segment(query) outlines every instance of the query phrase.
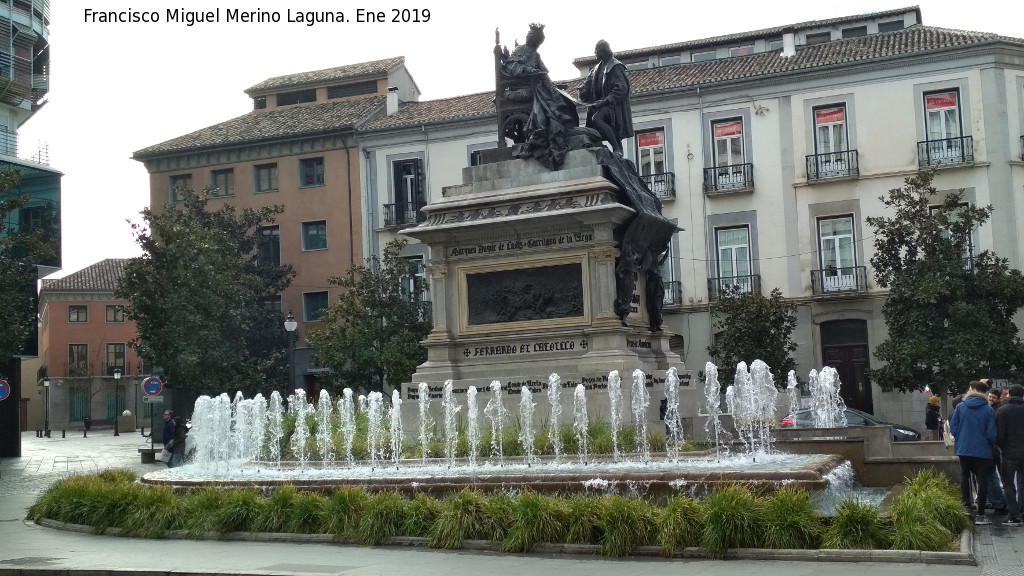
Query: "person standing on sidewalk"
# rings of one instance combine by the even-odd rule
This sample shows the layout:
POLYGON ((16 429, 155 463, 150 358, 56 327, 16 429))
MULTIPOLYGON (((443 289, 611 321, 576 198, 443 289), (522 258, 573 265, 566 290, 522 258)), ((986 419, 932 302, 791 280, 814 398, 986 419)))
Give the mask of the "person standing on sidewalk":
POLYGON ((940 417, 940 398, 936 396, 931 396, 926 407, 925 425, 926 429, 924 440, 929 441, 936 441, 940 439, 941 418, 940 417))
POLYGON ((996 411, 997 433, 997 443, 1002 453, 1001 472, 1004 490, 1009 510, 1009 518, 1003 525, 1020 526, 1022 522, 1021 512, 1022 496, 1024 492, 1024 386, 1016 384, 1009 387, 1009 399, 996 411))
POLYGON ((991 445, 996 441, 996 431, 995 412, 989 405, 987 395, 987 385, 979 381, 972 381, 964 401, 957 406, 950 420, 950 431, 956 439, 955 452, 960 461, 961 473, 960 489, 962 502, 967 510, 971 510, 971 476, 975 478, 977 485, 977 511, 974 524, 979 525, 992 524, 984 513, 988 489, 987 480, 994 468, 994 464, 991 445))
MULTIPOLYGON (((988 499, 996 515, 1005 516, 1008 512, 1008 506, 1000 476, 1001 466, 1001 452, 997 444, 993 442, 992 446, 993 460, 994 467, 987 480, 987 489, 988 499)), ((1001 390, 992 386, 989 379, 984 379, 980 381, 989 386, 988 397, 988 404, 995 412, 1003 405, 1001 401, 1003 394, 1001 390)))

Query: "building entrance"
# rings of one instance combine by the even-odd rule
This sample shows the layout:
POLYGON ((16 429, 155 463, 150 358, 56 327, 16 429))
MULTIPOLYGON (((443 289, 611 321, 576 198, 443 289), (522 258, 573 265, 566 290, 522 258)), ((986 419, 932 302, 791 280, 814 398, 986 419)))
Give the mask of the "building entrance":
POLYGON ((857 409, 873 414, 872 392, 870 382, 866 376, 869 365, 869 351, 867 339, 867 322, 862 320, 838 320, 822 323, 820 327, 823 364, 834 368, 838 373, 841 383, 840 394, 848 407, 857 409))

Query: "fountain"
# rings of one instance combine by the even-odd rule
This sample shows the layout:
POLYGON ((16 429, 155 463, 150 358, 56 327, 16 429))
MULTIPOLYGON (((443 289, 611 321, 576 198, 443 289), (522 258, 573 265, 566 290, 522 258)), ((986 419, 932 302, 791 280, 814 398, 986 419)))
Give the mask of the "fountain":
MULTIPOLYGON (((443 494, 463 486, 489 490, 525 488, 542 491, 580 491, 598 484, 623 491, 640 485, 653 492, 699 491, 718 484, 739 482, 767 486, 794 484, 818 491, 828 483, 825 475, 840 463, 840 457, 817 455, 780 455, 772 452, 770 425, 777 395, 767 366, 756 360, 748 371, 742 362, 737 368, 736 382, 726 395, 744 450, 727 458, 729 436, 719 417, 717 367, 707 364, 705 389, 708 438, 716 443, 713 450, 685 456, 679 452, 682 436, 678 374, 670 368, 663 383, 666 433, 665 458, 652 458, 647 431, 650 389, 659 384, 640 371, 634 371, 629 397, 638 450, 633 455, 621 452, 621 419, 613 418, 612 430, 617 454, 593 455, 587 386, 580 382, 574 387, 572 430, 577 446, 574 461, 564 461, 565 448, 560 441, 562 381, 556 373, 548 377, 545 405, 537 405, 535 389, 524 385, 512 390, 518 394, 518 438, 523 456, 507 457, 501 443, 508 421, 505 399, 509 389, 497 380, 490 382, 490 397, 483 412, 491 424, 490 459, 479 461, 481 439, 477 388, 469 385, 463 405, 456 401, 450 382, 445 383, 441 404, 444 457, 401 458, 404 434, 401 414, 402 396, 394 390, 387 410, 382 393, 374 391, 354 402, 354 391, 345 388, 334 405, 326 391, 313 406, 300 389, 289 400, 290 413, 284 414, 280 394, 254 398, 202 397, 196 402, 192 435, 198 454, 192 464, 145 475, 143 482, 179 485, 276 485, 285 483, 308 487, 357 486, 443 494), (548 414, 549 456, 535 453, 537 411, 548 414), (360 462, 352 452, 358 422, 365 426, 366 458, 360 462), (465 439, 468 452, 460 459, 458 414, 466 415, 465 439), (295 418, 289 455, 285 458, 284 418, 295 418), (328 440, 337 429, 337 446, 328 440), (316 456, 320 461, 318 466, 308 465, 316 456), (306 422, 316 422, 312 432, 306 422)), ((422 449, 431 441, 430 389, 421 387, 418 439, 422 449)), ((610 372, 607 380, 609 405, 620 407, 624 400, 617 371, 610 372)))

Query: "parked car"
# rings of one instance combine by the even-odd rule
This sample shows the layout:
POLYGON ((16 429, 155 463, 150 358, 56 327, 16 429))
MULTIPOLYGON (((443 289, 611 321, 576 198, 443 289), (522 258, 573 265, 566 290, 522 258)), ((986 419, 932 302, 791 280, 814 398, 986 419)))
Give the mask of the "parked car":
MULTIPOLYGON (((921 433, 907 426, 881 421, 872 415, 856 409, 846 408, 845 413, 848 426, 890 426, 894 441, 915 441, 921 439, 921 433)), ((814 428, 814 419, 812 410, 806 409, 797 412, 791 417, 784 418, 781 422, 782 428, 814 428)))

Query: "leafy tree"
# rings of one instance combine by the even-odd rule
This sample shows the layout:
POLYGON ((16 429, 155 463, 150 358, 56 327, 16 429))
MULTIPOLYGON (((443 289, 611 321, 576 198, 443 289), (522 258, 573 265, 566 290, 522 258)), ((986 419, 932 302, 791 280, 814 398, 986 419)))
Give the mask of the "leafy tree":
POLYGON ((289 285, 294 274, 290 266, 268 265, 257 261, 256 252, 261 238, 260 228, 274 222, 275 216, 284 210, 280 205, 239 211, 229 205, 214 211, 208 209, 209 189, 200 193, 178 189, 179 203, 166 205, 162 211, 142 210, 144 223, 130 223, 143 255, 128 262, 116 296, 128 300, 124 315, 137 323, 138 336, 131 344, 145 360, 161 367, 170 386, 201 395, 240 390, 248 394, 274 388, 281 380, 287 360, 287 342, 281 314, 265 305, 289 285))
POLYGON ((940 196, 933 185, 934 170, 906 178, 904 186, 892 189, 879 199, 892 211, 892 217, 869 217, 865 221, 875 229, 875 254, 871 259, 878 285, 891 291, 883 307, 889 337, 876 347, 875 354, 886 363, 869 374, 885 390, 918 391, 928 384, 936 395, 965 392, 969 381, 983 377, 1017 377, 1024 366, 1024 349, 1013 317, 1024 304, 1024 276, 989 250, 972 256, 972 233, 991 217, 992 206, 977 207, 965 203, 963 190, 940 196))
POLYGON ((406 244, 405 240, 395 240, 386 245, 382 258, 372 257, 363 265, 353 265, 346 276, 332 278, 331 282, 344 290, 333 305, 325 310, 320 323, 308 330, 307 339, 317 350, 318 363, 331 369, 331 377, 337 387, 346 386, 363 391, 382 391, 385 383, 396 386, 409 381, 418 365, 426 360, 426 351, 420 344, 432 327, 418 295, 426 288, 410 280, 415 274, 414 265, 399 255, 406 244))
POLYGON ((780 290, 776 287, 768 297, 757 293, 735 294, 725 293, 714 311, 714 326, 718 335, 714 344, 708 347, 708 351, 720 368, 719 377, 723 387, 732 384, 735 366, 742 361, 749 364, 756 359, 764 361, 771 369, 777 387, 784 389, 789 371, 797 366, 791 353, 797 348, 791 337, 797 325, 796 305, 784 299, 780 290))
POLYGON ((33 334, 37 321, 37 302, 36 293, 37 265, 56 262, 59 245, 59 235, 55 234, 57 215, 55 210, 50 209, 40 226, 29 229, 22 228, 11 220, 14 213, 27 206, 31 197, 17 193, 17 187, 21 179, 20 171, 0 171, 0 276, 3 280, 4 288, 0 290, 0 367, 5 367, 8 359, 22 352, 27 339, 33 334))

